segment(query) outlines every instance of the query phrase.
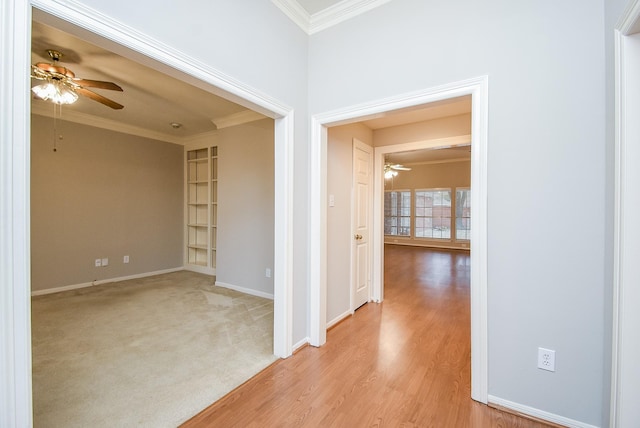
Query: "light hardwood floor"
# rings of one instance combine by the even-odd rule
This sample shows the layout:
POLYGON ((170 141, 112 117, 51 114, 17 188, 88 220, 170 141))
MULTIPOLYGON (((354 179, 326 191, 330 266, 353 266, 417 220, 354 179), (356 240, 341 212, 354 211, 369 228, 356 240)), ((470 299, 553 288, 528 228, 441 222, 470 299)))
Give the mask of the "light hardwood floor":
POLYGON ((326 345, 320 348, 305 347, 289 359, 278 361, 255 377, 187 422, 182 427, 381 427, 385 426, 422 427, 502 427, 539 428, 547 425, 508 414, 473 401, 470 397, 470 333, 469 254, 461 251, 445 251, 411 247, 385 246, 385 301, 381 304, 369 303, 328 332, 326 345))

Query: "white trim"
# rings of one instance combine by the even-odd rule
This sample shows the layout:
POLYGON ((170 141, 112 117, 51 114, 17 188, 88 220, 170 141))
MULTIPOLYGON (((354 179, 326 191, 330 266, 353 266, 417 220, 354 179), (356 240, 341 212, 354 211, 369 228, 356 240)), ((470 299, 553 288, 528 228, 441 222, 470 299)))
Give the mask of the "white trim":
POLYGON ((282 359, 288 357, 292 354, 293 318, 293 190, 294 113, 290 112, 286 117, 274 120, 275 138, 274 157, 275 161, 274 198, 275 222, 274 231, 274 354, 282 359))
POLYGON ((244 110, 237 113, 231 114, 223 117, 215 118, 211 119, 211 122, 215 125, 218 130, 248 123, 264 119, 267 117, 252 110, 244 110))
POLYGON ((52 294, 60 292, 73 290, 95 286, 112 283, 120 282, 128 280, 136 279, 159 275, 181 271, 186 270, 181 267, 161 270, 113 278, 105 279, 65 286, 33 291, 31 292, 31 296, 38 296, 52 294))
POLYGON ((637 287, 637 278, 634 277, 633 268, 637 254, 637 229, 625 226, 635 224, 630 218, 636 215, 638 208, 638 199, 634 197, 636 186, 630 166, 638 156, 638 130, 635 126, 638 106, 637 92, 630 98, 628 80, 633 79, 633 84, 638 87, 637 65, 630 71, 631 55, 638 56, 637 48, 633 53, 628 53, 626 47, 628 43, 627 37, 637 31, 640 24, 640 0, 634 0, 629 3, 614 32, 615 123, 614 128, 615 147, 614 194, 614 244, 612 297, 613 303, 610 406, 610 427, 614 428, 627 426, 637 415, 637 396, 633 396, 634 390, 629 386, 634 384, 633 365, 637 364, 637 352, 633 352, 633 339, 625 342, 625 337, 636 337, 636 323, 627 311, 637 312, 638 304, 637 299, 630 300, 628 293, 637 287), (625 392, 633 394, 625 397, 625 392))
POLYGON ((295 0, 271 0, 275 5, 307 34, 310 35, 331 27, 387 3, 392 0, 344 0, 314 14, 310 14, 295 0))
MULTIPOLYGON (((183 145, 185 144, 186 138, 173 136, 166 133, 158 132, 132 125, 125 124, 121 122, 87 114, 77 111, 63 108, 62 107, 62 115, 57 119, 71 122, 135 136, 183 145)), ((32 114, 53 118, 53 109, 47 108, 54 105, 51 103, 38 102, 32 104, 32 114)))
POLYGON ((272 0, 272 3, 275 5, 288 17, 297 25, 307 34, 309 34, 310 22, 311 18, 309 13, 295 0, 272 0))
POLYGON ((537 418, 546 421, 562 425, 571 428, 597 428, 596 426, 564 417, 528 406, 513 402, 490 395, 488 397, 488 403, 491 404, 509 409, 519 413, 537 418))
MULTIPOLYGON (((326 295, 327 291, 326 276, 326 213, 327 163, 326 159, 327 141, 327 127, 363 121, 374 115, 465 95, 472 95, 472 168, 471 177, 474 214, 472 221, 471 284, 472 396, 474 400, 486 403, 488 391, 487 258, 487 194, 488 96, 488 76, 475 78, 443 85, 416 92, 361 104, 330 112, 315 115, 311 118, 310 173, 310 247, 309 251, 310 319, 310 343, 315 346, 320 346, 326 342, 326 295)), ((382 290, 383 266, 382 260, 384 236, 383 231, 383 212, 382 199, 380 196, 374 201, 373 236, 373 301, 383 300, 382 290)), ((449 139, 397 145, 394 150, 405 150, 409 147, 415 147, 451 144, 462 141, 460 136, 449 139)), ((374 171, 382 171, 384 162, 380 147, 374 150, 374 171)), ((383 178, 381 174, 374 182, 374 195, 383 195, 383 178)))
POLYGON ((391 1, 392 0, 344 0, 323 10, 311 15, 308 34, 313 34, 333 26, 371 10, 391 1))
POLYGON ((404 163, 403 166, 413 166, 426 165, 441 164, 452 163, 469 162, 472 160, 469 158, 454 158, 450 159, 438 160, 416 162, 404 163))
POLYGON ((310 338, 306 337, 304 338, 295 344, 293 346, 293 353, 297 352, 300 349, 309 343, 309 339, 310 338))
MULTIPOLYGON (((230 115, 224 117, 210 120, 218 129, 188 136, 177 136, 140 127, 101 117, 63 108, 62 115, 59 119, 71 122, 131 135, 187 146, 196 142, 209 139, 216 136, 218 130, 229 127, 243 124, 267 118, 267 116, 251 110, 246 110, 230 115)), ((53 105, 50 103, 38 102, 32 104, 32 109, 30 113, 50 118, 54 117, 53 109, 46 108, 53 105)))
POLYGON ((315 117, 311 117, 311 144, 309 150, 309 172, 310 176, 309 185, 310 206, 309 223, 309 336, 311 346, 322 346, 326 341, 326 325, 327 295, 326 291, 327 271, 327 208, 325 203, 327 195, 327 185, 326 181, 327 169, 327 128, 315 117))
POLYGON ((328 329, 332 327, 348 317, 353 315, 355 311, 351 310, 347 310, 347 311, 340 315, 339 315, 332 320, 327 323, 326 328, 328 329))
POLYGON ((218 281, 215 281, 214 285, 218 287, 224 288, 240 292, 241 293, 273 300, 275 299, 273 294, 260 291, 252 289, 218 281))
MULTIPOLYGON (((139 61, 152 59, 165 66, 161 71, 171 75, 175 71, 195 79, 186 81, 201 87, 198 83, 206 83, 213 86, 203 89, 272 118, 287 115, 292 109, 272 97, 186 54, 108 16, 75 0, 29 0, 34 9, 34 15, 37 20, 49 25, 57 25, 50 18, 40 12, 41 11, 88 31, 95 36, 101 37, 126 49, 126 51, 117 53, 128 58, 139 61), (131 58, 133 53, 141 54, 131 58)), ((97 40, 90 40, 93 44, 97 40)))
POLYGON ((201 266, 193 264, 190 264, 185 262, 183 269, 186 270, 207 275, 214 276, 216 275, 216 268, 212 268, 205 266, 201 266))
POLYGON ((27 2, 19 0, 6 0, 0 7, 0 48, 4 59, 0 64, 0 153, 0 380, 0 427, 28 427, 32 425, 31 354, 31 323, 29 286, 30 282, 30 158, 29 81, 31 10, 27 2))
POLYGON ((467 247, 459 247, 447 245, 439 245, 436 243, 431 243, 407 242, 391 242, 385 241, 384 244, 387 245, 399 245, 406 246, 421 247, 439 249, 454 250, 467 251, 471 250, 466 243, 467 247))

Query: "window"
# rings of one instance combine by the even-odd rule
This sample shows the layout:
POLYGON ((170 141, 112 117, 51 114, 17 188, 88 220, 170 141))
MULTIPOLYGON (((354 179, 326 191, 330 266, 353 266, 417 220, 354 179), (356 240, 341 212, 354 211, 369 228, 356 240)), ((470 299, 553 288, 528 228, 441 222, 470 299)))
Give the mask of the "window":
POLYGON ((470 240, 471 223, 470 190, 468 189, 456 189, 456 214, 455 218, 456 220, 455 227, 457 240, 470 240))
POLYGON ((431 189, 429 190, 415 190, 415 238, 426 238, 451 239, 451 189, 431 189))
POLYGON ((410 237, 411 211, 411 191, 385 191, 384 212, 385 216, 384 223, 384 231, 385 235, 402 236, 410 237))

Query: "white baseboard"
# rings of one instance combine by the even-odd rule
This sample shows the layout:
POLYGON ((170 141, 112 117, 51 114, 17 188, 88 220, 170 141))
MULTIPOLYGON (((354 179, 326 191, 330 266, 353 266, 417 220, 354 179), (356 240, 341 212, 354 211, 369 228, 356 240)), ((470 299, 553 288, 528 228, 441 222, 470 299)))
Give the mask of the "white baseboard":
POLYGON ((200 273, 212 276, 216 276, 216 270, 217 269, 208 267, 195 265, 191 264, 185 264, 184 266, 184 270, 192 271, 193 272, 200 273))
POLYGON ((338 316, 332 320, 328 322, 326 328, 328 329, 335 325, 341 321, 349 316, 353 315, 354 311, 349 310, 344 313, 338 316))
POLYGON ((451 245, 432 243, 416 243, 415 241, 395 242, 385 241, 384 244, 387 245, 397 245, 419 247, 424 247, 429 248, 440 249, 457 250, 470 251, 470 247, 464 247, 451 245))
POLYGON ((582 422, 577 421, 528 406, 516 403, 490 395, 489 394, 488 399, 489 404, 492 404, 512 410, 516 412, 561 425, 571 428, 597 428, 599 427, 582 422))
POLYGON ((141 278, 163 274, 185 270, 181 267, 175 268, 143 273, 120 277, 100 280, 90 282, 71 285, 41 290, 32 291, 30 296, 35 296, 51 294, 66 291, 84 288, 109 283, 120 282, 122 281, 141 278))
POLYGON ((292 346, 292 353, 294 353, 304 346, 308 344, 310 341, 308 337, 306 337, 292 346))
POLYGON ((240 292, 246 294, 253 295, 259 297, 266 298, 274 301, 274 295, 256 290, 251 289, 222 282, 216 280, 215 286, 226 288, 240 292))

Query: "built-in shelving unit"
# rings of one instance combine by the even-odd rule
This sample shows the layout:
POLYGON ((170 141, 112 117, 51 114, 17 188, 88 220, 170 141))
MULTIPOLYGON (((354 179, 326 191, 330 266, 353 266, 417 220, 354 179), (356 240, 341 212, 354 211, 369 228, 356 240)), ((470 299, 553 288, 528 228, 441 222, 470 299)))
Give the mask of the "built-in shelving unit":
POLYGON ((186 232, 185 267, 205 273, 215 274, 216 260, 217 218, 218 154, 217 147, 205 147, 186 151, 186 232))

